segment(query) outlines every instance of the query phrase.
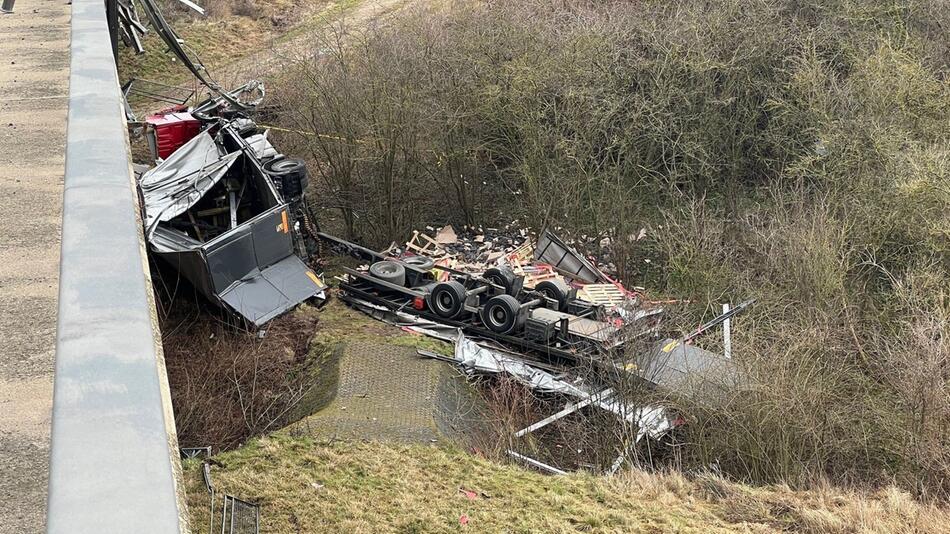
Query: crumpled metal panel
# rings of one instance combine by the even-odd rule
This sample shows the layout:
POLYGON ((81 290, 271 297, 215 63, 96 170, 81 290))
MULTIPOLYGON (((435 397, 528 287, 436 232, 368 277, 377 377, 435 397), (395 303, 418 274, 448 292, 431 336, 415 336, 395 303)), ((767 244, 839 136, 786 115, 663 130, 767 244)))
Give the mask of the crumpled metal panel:
POLYGON ((271 158, 280 154, 273 145, 269 142, 268 135, 269 130, 262 133, 247 137, 245 140, 255 153, 258 158, 261 159, 271 158))
POLYGON ((307 298, 318 295, 324 291, 324 287, 306 265, 296 256, 290 256, 267 268, 250 273, 248 277, 234 284, 220 296, 225 303, 255 325, 260 326, 277 316, 285 312, 307 298))
POLYGON ((701 399, 705 396, 715 395, 717 391, 733 391, 744 383, 740 371, 734 361, 692 345, 686 344, 679 340, 667 339, 655 345, 653 350, 638 360, 638 374, 642 379, 667 390, 701 399))

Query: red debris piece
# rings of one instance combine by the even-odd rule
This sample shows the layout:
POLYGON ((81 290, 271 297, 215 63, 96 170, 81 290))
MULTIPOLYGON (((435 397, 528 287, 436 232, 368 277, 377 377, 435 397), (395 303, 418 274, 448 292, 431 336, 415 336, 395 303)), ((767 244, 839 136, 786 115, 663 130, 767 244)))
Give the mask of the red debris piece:
POLYGON ((145 120, 152 128, 154 138, 151 140, 154 144, 153 148, 157 153, 158 157, 164 159, 168 157, 179 148, 198 134, 201 128, 200 121, 187 112, 167 112, 147 116, 145 120))

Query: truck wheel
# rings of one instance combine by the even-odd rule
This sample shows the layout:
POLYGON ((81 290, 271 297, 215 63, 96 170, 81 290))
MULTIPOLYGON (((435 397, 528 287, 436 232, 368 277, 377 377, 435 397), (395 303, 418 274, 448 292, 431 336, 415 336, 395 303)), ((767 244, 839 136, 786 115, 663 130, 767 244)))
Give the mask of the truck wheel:
POLYGON ((429 306, 437 315, 443 318, 450 319, 459 315, 463 309, 466 296, 464 287, 461 283, 454 281, 438 283, 433 289, 429 295, 429 306))
POLYGON ((557 301, 556 311, 566 311, 568 304, 568 300, 570 292, 570 288, 561 280, 548 280, 540 283, 535 287, 535 290, 548 298, 557 301))
POLYGON ((369 271, 371 275, 379 279, 396 285, 405 286, 405 269, 401 264, 391 261, 380 261, 371 265, 369 271))
POLYGON ((498 268, 489 268, 482 276, 493 284, 504 287, 504 294, 511 295, 516 277, 512 270, 507 267, 502 267, 498 268))
POLYGON ((482 320, 486 327, 494 332, 502 334, 507 334, 513 331, 519 324, 520 320, 520 304, 517 299, 509 295, 498 295, 490 299, 483 308, 482 313, 482 320))
POLYGON ((306 168, 305 162, 299 159, 283 157, 276 157, 264 164, 263 169, 267 174, 274 176, 279 176, 298 173, 305 172, 306 168))
POLYGON ((404 264, 410 265, 421 270, 427 271, 433 268, 435 263, 433 259, 425 256, 416 255, 403 258, 401 260, 404 264))

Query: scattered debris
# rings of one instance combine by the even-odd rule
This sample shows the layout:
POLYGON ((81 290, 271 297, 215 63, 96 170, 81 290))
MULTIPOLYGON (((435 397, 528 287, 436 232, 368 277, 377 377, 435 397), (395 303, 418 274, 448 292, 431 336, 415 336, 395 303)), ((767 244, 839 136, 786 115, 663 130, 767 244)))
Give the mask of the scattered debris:
MULTIPOLYGON (((403 250, 394 245, 380 253, 326 234, 318 235, 331 249, 354 256, 367 263, 358 269, 345 269, 339 285, 341 299, 375 318, 455 344, 454 354, 446 355, 420 350, 419 355, 451 362, 470 375, 506 374, 539 394, 568 397, 565 407, 514 433, 518 439, 590 406, 609 412, 635 431, 607 472, 615 472, 642 438, 659 439, 683 420, 672 415, 666 406, 634 405, 606 385, 590 383, 569 372, 569 365, 581 362, 612 373, 621 371, 650 387, 678 394, 694 394, 698 385, 734 388, 739 380, 735 365, 729 360, 689 344, 695 338, 750 306, 745 302, 679 340, 667 339, 647 344, 653 347, 632 359, 626 348, 629 341, 647 336, 656 340, 663 309, 623 286, 549 230, 543 231, 536 244, 523 232, 508 232, 503 240, 494 229, 455 229, 447 225, 430 235, 416 230, 403 250)), ((558 473, 565 471, 510 450, 509 454, 544 471, 558 473)), ((610 239, 598 238, 597 245, 610 246, 610 239)))
POLYGON ((211 446, 204 446, 202 447, 180 447, 180 454, 182 459, 191 459, 200 457, 211 458, 211 446))
POLYGON ((664 409, 659 407, 637 407, 626 404, 609 388, 597 391, 578 377, 570 381, 562 379, 547 371, 538 368, 520 358, 477 344, 460 332, 456 339, 454 356, 450 357, 424 351, 418 351, 420 355, 448 361, 454 363, 470 374, 478 373, 491 374, 505 373, 535 391, 543 393, 556 393, 580 400, 568 404, 563 410, 515 433, 513 437, 521 437, 588 406, 595 406, 615 415, 638 429, 635 442, 646 436, 656 438, 671 428, 671 420, 664 409))
POLYGON ((454 229, 450 224, 444 227, 436 234, 435 241, 437 244, 442 245, 453 244, 457 242, 457 236, 454 229))

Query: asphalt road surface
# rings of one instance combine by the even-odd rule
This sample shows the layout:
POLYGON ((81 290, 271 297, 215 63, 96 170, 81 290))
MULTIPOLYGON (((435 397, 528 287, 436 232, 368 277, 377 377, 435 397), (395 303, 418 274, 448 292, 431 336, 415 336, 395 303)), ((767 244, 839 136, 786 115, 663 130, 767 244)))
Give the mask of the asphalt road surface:
POLYGON ((43 532, 45 523, 49 443, 55 345, 69 63, 70 7, 66 0, 18 0, 12 14, 0 14, 0 152, 0 534, 43 532))

